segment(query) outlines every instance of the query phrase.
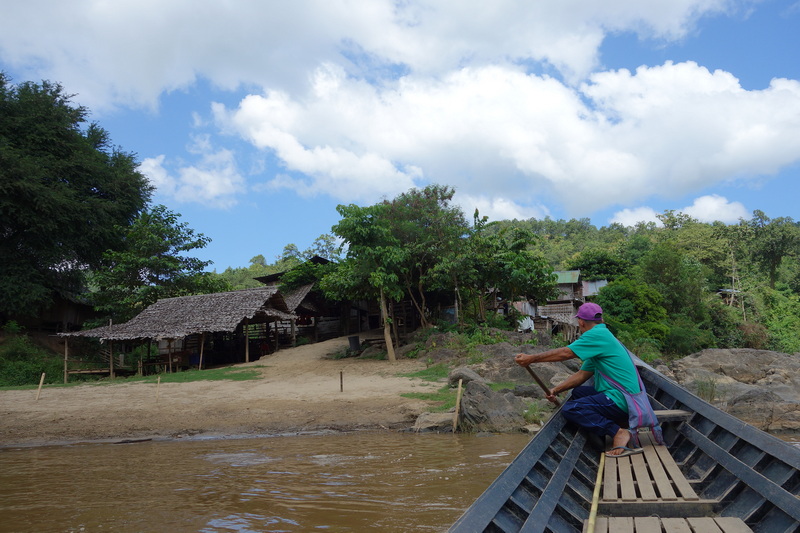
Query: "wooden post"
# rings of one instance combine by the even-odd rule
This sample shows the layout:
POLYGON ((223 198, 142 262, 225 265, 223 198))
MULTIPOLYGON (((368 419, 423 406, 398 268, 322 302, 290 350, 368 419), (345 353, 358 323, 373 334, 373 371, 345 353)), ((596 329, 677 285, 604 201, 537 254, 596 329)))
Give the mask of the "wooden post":
POLYGON ((245 322, 243 328, 245 340, 245 358, 246 362, 250 362, 250 358, 249 347, 250 344, 249 339, 249 320, 245 318, 245 322))
POLYGON ((173 339, 168 339, 168 368, 170 373, 172 373, 172 345, 173 339))
MULTIPOLYGON (((276 320, 275 323, 275 352, 277 353, 279 350, 279 327, 278 320, 276 320)), ((267 326, 268 328, 268 323, 267 326)))
POLYGON ((69 351, 68 344, 68 337, 64 337, 65 341, 64 358, 64 383, 65 385, 68 381, 68 355, 69 351))
MULTIPOLYGON (((114 378, 114 372, 113 349, 113 342, 111 339, 109 342, 109 377, 114 378)), ((109 332, 110 334, 113 323, 111 319, 109 319, 109 332)))
POLYGON ((109 341, 109 348, 110 370, 110 375, 109 373, 110 378, 114 378, 115 377, 114 370, 114 362, 113 345, 113 341, 109 341))
POLYGON ((340 371, 340 392, 343 392, 343 371, 340 371))
POLYGON ((157 385, 156 398, 156 402, 157 404, 159 399, 160 385, 160 376, 158 376, 157 379, 157 385))
POLYGON ((41 391, 45 377, 45 373, 42 373, 39 384, 36 397, 36 401, 38 401, 40 396, 41 391))
POLYGON ((199 361, 198 370, 202 369, 203 358, 204 352, 204 342, 205 332, 201 333, 200 346, 200 350, 199 361))
POLYGON ((457 429, 459 413, 460 411, 460 402, 462 394, 462 385, 463 379, 459 379, 457 395, 455 407, 455 412, 453 422, 453 433, 455 433, 457 429))
POLYGON ((296 347, 296 342, 297 338, 296 331, 296 319, 292 318, 290 322, 291 324, 291 337, 292 347, 296 347))

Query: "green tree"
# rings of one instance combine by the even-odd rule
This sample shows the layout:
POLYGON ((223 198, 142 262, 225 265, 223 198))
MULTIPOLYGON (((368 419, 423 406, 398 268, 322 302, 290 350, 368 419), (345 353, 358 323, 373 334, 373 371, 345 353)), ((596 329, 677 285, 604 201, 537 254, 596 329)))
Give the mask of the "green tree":
POLYGON ((94 296, 97 307, 109 313, 117 321, 128 320, 159 299, 180 296, 216 292, 229 289, 220 279, 204 271, 210 262, 187 256, 187 252, 205 247, 210 240, 202 234, 197 234, 184 223, 179 222, 179 215, 172 212, 161 204, 144 211, 129 228, 119 228, 125 233, 123 249, 109 250, 103 255, 103 267, 93 272, 92 280, 98 290, 94 296))
POLYGON ((453 289, 457 284, 457 258, 469 229, 461 208, 449 205, 455 192, 452 188, 437 185, 433 185, 420 189, 414 189, 399 195, 390 202, 385 203, 384 215, 395 245, 403 248, 402 254, 396 254, 397 258, 403 257, 404 263, 398 266, 397 274, 421 318, 423 327, 429 326, 426 292, 435 289, 453 289))
POLYGON ((775 288, 779 268, 785 257, 797 257, 800 253, 800 227, 789 217, 783 217, 771 219, 759 210, 755 210, 753 218, 749 221, 741 223, 746 230, 742 233, 746 238, 750 256, 755 264, 759 265, 768 278, 770 288, 775 288))
POLYGON ((99 266, 104 250, 120 248, 123 227, 127 227, 145 206, 151 194, 151 186, 137 168, 136 157, 111 146, 109 134, 97 125, 87 123, 87 108, 73 105, 61 86, 50 82, 11 84, 5 74, 0 73, 0 272, 0 316, 32 315, 49 302, 54 290, 77 292, 81 287, 83 270, 99 266))
POLYGON ((581 277, 585 280, 590 281, 607 279, 606 280, 612 281, 626 275, 630 267, 629 263, 608 250, 592 248, 583 251, 578 256, 567 263, 567 268, 571 270, 577 269, 581 271, 581 277))
POLYGON ((391 362, 395 362, 395 357, 390 328, 391 324, 387 308, 387 300, 396 300, 401 299, 404 289, 398 272, 407 259, 407 250, 392 232, 386 212, 389 203, 382 203, 367 207, 361 207, 353 204, 336 206, 342 218, 333 228, 333 232, 342 239, 347 249, 347 255, 334 271, 323 277, 320 283, 323 291, 332 299, 342 301, 361 299, 371 299, 380 301, 388 357, 391 362))

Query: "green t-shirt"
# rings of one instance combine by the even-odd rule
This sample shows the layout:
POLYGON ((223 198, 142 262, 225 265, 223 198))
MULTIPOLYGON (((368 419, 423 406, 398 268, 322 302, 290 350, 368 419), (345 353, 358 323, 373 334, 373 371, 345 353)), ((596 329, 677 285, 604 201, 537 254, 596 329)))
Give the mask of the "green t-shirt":
POLYGON ((607 328, 605 324, 598 324, 584 333, 575 341, 568 346, 582 362, 581 370, 594 373, 594 388, 599 392, 605 393, 612 400, 624 411, 628 412, 626 397, 598 374, 601 372, 622 385, 628 392, 635 393, 640 392, 638 378, 632 360, 623 346, 607 328))

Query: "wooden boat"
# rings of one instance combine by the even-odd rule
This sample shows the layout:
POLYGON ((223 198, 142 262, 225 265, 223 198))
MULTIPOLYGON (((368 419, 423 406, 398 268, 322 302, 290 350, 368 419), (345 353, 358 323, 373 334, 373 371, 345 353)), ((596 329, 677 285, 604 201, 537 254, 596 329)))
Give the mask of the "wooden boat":
POLYGON ((800 449, 763 432, 710 405, 645 364, 639 369, 654 408, 661 418, 666 446, 644 445, 645 453, 621 459, 603 459, 603 443, 564 420, 559 408, 542 429, 488 488, 451 527, 450 533, 480 532, 587 532, 592 521, 595 531, 687 531, 752 531, 768 533, 800 532, 800 449), (589 521, 594 497, 597 518, 589 521), (603 477, 597 476, 603 464, 603 477))

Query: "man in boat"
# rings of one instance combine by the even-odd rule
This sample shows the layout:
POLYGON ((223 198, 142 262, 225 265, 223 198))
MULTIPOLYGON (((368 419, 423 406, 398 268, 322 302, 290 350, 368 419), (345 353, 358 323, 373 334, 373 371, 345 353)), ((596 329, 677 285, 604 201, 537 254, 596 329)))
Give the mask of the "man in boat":
POLYGON ((603 321, 603 310, 598 304, 589 302, 581 305, 576 315, 581 336, 568 346, 554 349, 537 354, 516 354, 515 361, 521 366, 526 367, 532 363, 561 362, 577 357, 583 362, 580 370, 550 390, 546 397, 550 402, 557 403, 556 395, 571 389, 572 393, 562 408, 562 413, 566 419, 601 437, 612 436, 613 444, 607 455, 628 455, 642 450, 627 447, 632 436, 628 430, 628 411, 625 396, 598 374, 603 374, 622 385, 632 395, 641 391, 634 365, 625 348, 607 328, 603 321), (585 382, 595 376, 594 386, 582 386, 585 382))

